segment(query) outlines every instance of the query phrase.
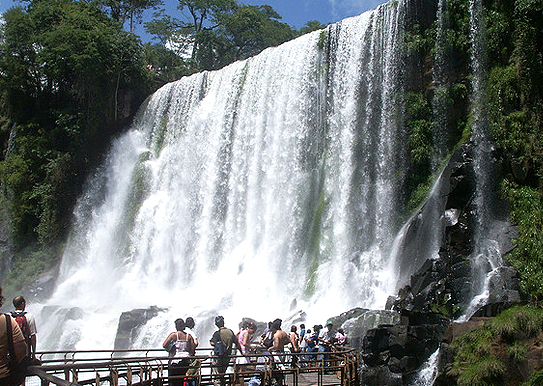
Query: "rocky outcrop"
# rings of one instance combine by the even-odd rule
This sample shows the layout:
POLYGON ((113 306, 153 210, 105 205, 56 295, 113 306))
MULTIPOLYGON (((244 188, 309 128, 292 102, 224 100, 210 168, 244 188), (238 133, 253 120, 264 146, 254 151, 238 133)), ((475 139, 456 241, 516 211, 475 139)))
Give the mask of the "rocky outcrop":
POLYGON ((127 312, 123 312, 120 317, 114 345, 115 350, 129 349, 140 330, 140 328, 146 324, 149 320, 155 317, 164 310, 154 306, 146 309, 135 309, 127 312))
POLYGON ((400 316, 398 312, 381 310, 372 310, 360 308, 356 308, 331 318, 335 328, 342 328, 347 335, 348 345, 360 351, 363 349, 363 340, 369 330, 373 329, 380 325, 391 325, 399 322, 400 316))
POLYGON ((449 319, 441 314, 418 312, 403 310, 401 314, 400 323, 395 325, 382 325, 377 328, 369 330, 363 340, 362 358, 365 365, 361 372, 362 384, 367 385, 406 385, 410 383, 423 363, 438 347, 450 323, 449 319))
MULTIPOLYGON (((405 241, 400 247, 402 257, 400 264, 402 271, 410 272, 413 262, 421 265, 411 276, 407 285, 400 289, 397 296, 389 298, 386 308, 401 313, 400 323, 392 325, 382 325, 367 332, 362 345, 362 356, 365 366, 362 371, 362 380, 364 385, 409 385, 421 366, 440 345, 452 320, 465 313, 473 296, 473 269, 470 257, 474 251, 474 237, 477 226, 475 202, 476 188, 473 160, 473 148, 470 143, 458 149, 443 172, 433 195, 434 202, 427 202, 405 227, 405 241), (442 237, 438 244, 438 256, 420 262, 420 256, 427 256, 428 247, 411 235, 426 235, 431 226, 442 226, 442 237), (430 205, 441 214, 442 223, 437 224, 426 221, 430 205)), ((505 265, 493 271, 488 284, 489 295, 485 305, 476 312, 474 316, 494 316, 503 309, 520 302, 518 276, 513 268, 505 265)), ((490 204, 489 228, 494 232, 491 236, 501 257, 512 249, 511 240, 517 232, 507 220, 507 204, 497 201, 490 204)), ((495 154, 495 165, 500 165, 500 158, 495 154)))

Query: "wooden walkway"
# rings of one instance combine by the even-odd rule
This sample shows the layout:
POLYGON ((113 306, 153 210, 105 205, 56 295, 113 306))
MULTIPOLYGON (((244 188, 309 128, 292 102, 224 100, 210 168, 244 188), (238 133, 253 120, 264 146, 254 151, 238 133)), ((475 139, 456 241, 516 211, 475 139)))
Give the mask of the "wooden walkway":
MULTIPOLYGON (((251 364, 237 365, 240 356, 231 356, 231 365, 224 374, 213 374, 212 369, 212 357, 209 349, 201 349, 194 358, 193 364, 199 362, 199 366, 190 368, 189 376, 181 376, 182 386, 211 386, 219 384, 222 377, 228 386, 253 386, 255 379, 260 381, 261 386, 359 386, 359 356, 357 350, 351 349, 330 353, 326 361, 318 354, 311 356, 291 354, 272 355, 268 354, 250 354, 251 364)), ((26 381, 27 386, 47 386, 51 384, 62 386, 169 386, 173 378, 168 376, 168 357, 162 356, 164 350, 133 350, 111 351, 99 350, 83 351, 47 352, 38 353, 43 365, 29 369, 31 374, 26 381)))

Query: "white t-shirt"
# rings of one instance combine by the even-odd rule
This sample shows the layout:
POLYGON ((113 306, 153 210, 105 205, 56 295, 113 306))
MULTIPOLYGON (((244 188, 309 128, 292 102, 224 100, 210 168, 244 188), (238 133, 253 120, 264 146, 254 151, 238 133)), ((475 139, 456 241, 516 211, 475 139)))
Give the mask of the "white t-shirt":
POLYGON ((29 325, 30 331, 32 336, 38 332, 37 329, 35 319, 33 315, 31 313, 27 312, 26 311, 25 316, 29 325))

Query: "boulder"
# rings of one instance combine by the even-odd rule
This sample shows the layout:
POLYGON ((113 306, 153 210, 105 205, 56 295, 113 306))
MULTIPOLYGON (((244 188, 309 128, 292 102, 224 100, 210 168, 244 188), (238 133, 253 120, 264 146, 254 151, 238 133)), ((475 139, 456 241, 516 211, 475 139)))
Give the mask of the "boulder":
POLYGON ((161 312, 166 311, 155 306, 153 306, 146 309, 136 309, 122 313, 119 319, 118 327, 113 349, 118 350, 128 349, 131 347, 132 343, 139 332, 141 327, 145 325, 149 320, 157 316, 161 312))

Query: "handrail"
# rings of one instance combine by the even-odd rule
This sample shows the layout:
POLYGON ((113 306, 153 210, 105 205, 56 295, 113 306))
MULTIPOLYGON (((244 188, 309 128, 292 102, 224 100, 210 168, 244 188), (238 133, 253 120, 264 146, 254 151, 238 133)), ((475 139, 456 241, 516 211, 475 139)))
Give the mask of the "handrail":
MULTIPOLYGON (((31 375, 41 378, 42 385, 75 386, 91 385, 98 386, 118 386, 121 381, 123 386, 158 386, 167 385, 176 378, 167 375, 169 357, 164 355, 164 350, 156 349, 131 349, 129 350, 109 350, 57 351, 37 352, 38 357, 42 359, 42 365, 31 367, 31 375), (93 357, 88 357, 93 354, 98 354, 93 357)), ((212 385, 220 377, 224 377, 228 385, 244 382, 255 376, 262 380, 262 386, 271 382, 273 378, 290 377, 292 386, 299 386, 300 375, 315 377, 317 386, 332 385, 359 386, 359 353, 354 349, 348 349, 326 353, 326 357, 321 353, 250 353, 250 364, 237 363, 244 355, 230 355, 230 366, 233 370, 220 375, 212 371, 212 360, 218 357, 207 354, 211 352, 211 348, 198 349, 198 354, 205 352, 207 355, 197 355, 190 357, 191 361, 196 359, 201 360, 195 375, 180 377, 195 380, 199 386, 212 385), (326 373, 333 373, 337 376, 327 376, 326 373)))

